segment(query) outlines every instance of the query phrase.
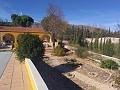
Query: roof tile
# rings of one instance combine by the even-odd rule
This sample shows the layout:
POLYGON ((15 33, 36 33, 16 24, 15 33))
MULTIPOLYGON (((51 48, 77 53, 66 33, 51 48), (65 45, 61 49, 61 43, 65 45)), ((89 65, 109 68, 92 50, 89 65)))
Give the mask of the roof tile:
POLYGON ((14 27, 4 26, 0 26, 0 33, 1 31, 4 32, 6 31, 11 32, 46 32, 42 29, 44 28, 39 28, 25 27, 14 27))

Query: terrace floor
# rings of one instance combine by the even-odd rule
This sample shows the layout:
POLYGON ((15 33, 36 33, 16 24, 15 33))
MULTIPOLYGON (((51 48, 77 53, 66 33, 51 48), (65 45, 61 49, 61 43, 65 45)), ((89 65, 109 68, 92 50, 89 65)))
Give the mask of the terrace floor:
POLYGON ((17 59, 16 61, 16 55, 13 53, 10 59, 4 72, 0 80, 0 90, 31 90, 31 86, 28 76, 25 66, 23 63, 21 65, 20 63, 17 59))

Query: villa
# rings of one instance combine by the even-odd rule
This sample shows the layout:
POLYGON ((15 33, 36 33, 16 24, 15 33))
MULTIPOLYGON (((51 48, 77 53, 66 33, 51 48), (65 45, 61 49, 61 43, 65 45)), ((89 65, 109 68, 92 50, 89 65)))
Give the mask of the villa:
POLYGON ((44 42, 51 42, 51 37, 50 33, 44 31, 43 28, 38 28, 24 27, 14 27, 0 26, 0 42, 4 42, 8 44, 10 44, 14 43, 15 46, 17 46, 17 42, 18 42, 22 34, 27 33, 35 34, 39 36, 44 42))

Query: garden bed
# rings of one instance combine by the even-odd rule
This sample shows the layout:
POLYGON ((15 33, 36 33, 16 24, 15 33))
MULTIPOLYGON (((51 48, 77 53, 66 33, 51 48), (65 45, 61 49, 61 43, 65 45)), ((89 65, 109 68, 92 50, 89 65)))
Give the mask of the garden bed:
MULTIPOLYGON (((111 85, 111 81, 112 82, 114 81, 114 77, 117 75, 115 71, 111 70, 105 69, 100 68, 100 63, 95 62, 97 61, 88 60, 90 59, 85 59, 77 58, 73 52, 72 56, 71 54, 67 56, 61 57, 54 56, 50 56, 50 60, 47 60, 46 63, 48 63, 50 66, 55 67, 59 70, 61 71, 62 69, 62 71, 65 76, 68 75, 68 74, 71 68, 71 71, 76 71, 90 78, 95 80, 96 81, 100 82, 101 83, 106 83, 111 85), (70 59, 68 60, 76 58, 77 59, 77 63, 82 65, 82 66, 74 68, 74 69, 69 67, 71 66, 69 65, 68 64, 64 59, 66 58, 70 59), (59 67, 62 66, 65 68, 70 68, 67 70, 59 67)), ((80 85, 84 85, 83 87, 87 88, 88 90, 89 86, 89 85, 86 84, 80 80, 76 79, 76 77, 71 78, 67 77, 76 83, 80 85), (81 83, 83 84, 80 84, 81 83)))

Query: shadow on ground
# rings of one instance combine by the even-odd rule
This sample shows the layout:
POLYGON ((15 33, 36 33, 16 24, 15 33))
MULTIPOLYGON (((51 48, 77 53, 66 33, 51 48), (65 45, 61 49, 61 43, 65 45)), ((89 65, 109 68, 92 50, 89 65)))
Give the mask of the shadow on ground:
MULTIPOLYGON (((61 71, 60 68, 61 66, 56 67, 52 67, 48 65, 48 64, 43 61, 38 62, 34 63, 38 71, 42 77, 49 89, 50 90, 84 90, 72 81, 64 76, 61 71)), ((71 70, 67 70, 67 72, 72 70, 70 69, 71 70)))
POLYGON ((69 64, 61 64, 59 65, 54 67, 54 68, 59 70, 61 73, 65 73, 73 71, 79 67, 83 65, 81 64, 75 64, 77 65, 69 64))
POLYGON ((11 47, 5 46, 0 46, 0 49, 7 49, 11 47))

